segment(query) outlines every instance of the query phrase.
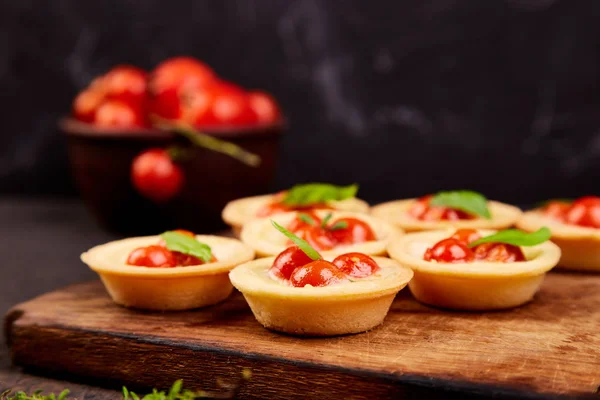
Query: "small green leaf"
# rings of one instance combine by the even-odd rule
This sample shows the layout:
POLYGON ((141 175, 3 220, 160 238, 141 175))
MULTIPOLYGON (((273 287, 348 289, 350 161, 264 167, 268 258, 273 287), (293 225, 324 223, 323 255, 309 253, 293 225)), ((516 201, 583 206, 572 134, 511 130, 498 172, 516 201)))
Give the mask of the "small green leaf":
POLYGON ((68 389, 64 389, 59 395, 57 399, 58 400, 64 400, 70 392, 68 389))
POLYGON ((346 186, 338 186, 330 184, 320 183, 310 183, 308 184, 302 184, 293 186, 290 190, 288 190, 283 200, 283 203, 289 206, 305 206, 325 203, 329 201, 339 201, 354 197, 359 189, 357 184, 346 186))
POLYGON ((199 258, 204 262, 210 262, 212 258, 211 248, 207 245, 198 241, 196 239, 178 232, 168 231, 160 235, 165 242, 166 246, 169 250, 191 255, 199 258))
POLYGON ((484 237, 469 244, 469 247, 473 247, 483 243, 504 243, 519 246, 534 246, 542 243, 550 239, 551 235, 551 231, 546 227, 542 227, 538 231, 530 233, 515 229, 508 229, 489 236, 484 237))
POLYGON ((342 229, 346 229, 348 226, 348 222, 346 221, 337 221, 336 223, 329 228, 327 228, 331 231, 334 231, 342 229))
POLYGON ((330 212, 324 217, 321 223, 321 228, 325 228, 327 225, 327 224, 332 217, 333 214, 330 212))
POLYGON ((314 248, 310 246, 308 242, 300 238, 274 221, 270 220, 274 227, 287 237, 294 243, 309 257, 313 260, 318 260, 322 259, 321 255, 314 248))
POLYGON ((479 193, 472 191, 463 190, 459 191, 453 191, 439 192, 431 199, 430 204, 432 206, 442 206, 463 211, 469 214, 479 216, 487 219, 491 219, 491 215, 487 205, 487 201, 486 197, 479 193))
POLYGON ((123 396, 123 400, 128 400, 129 398, 129 393, 128 389, 124 386, 122 388, 123 396))
POLYGON ((176 381, 175 381, 170 390, 168 395, 168 399, 171 400, 175 400, 181 391, 183 383, 183 381, 182 380, 178 380, 176 381))
POLYGON ((312 226, 315 226, 316 224, 315 220, 309 215, 304 213, 300 213, 298 216, 299 219, 304 222, 312 226))
POLYGON ((133 400, 140 400, 139 396, 135 393, 134 392, 130 392, 130 394, 133 400))

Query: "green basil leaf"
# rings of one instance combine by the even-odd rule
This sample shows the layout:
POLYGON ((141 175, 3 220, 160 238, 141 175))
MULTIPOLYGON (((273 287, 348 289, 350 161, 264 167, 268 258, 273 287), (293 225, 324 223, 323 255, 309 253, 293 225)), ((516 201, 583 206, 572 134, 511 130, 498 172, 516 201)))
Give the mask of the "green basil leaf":
POLYGON ((469 244, 469 247, 473 247, 483 243, 504 243, 519 246, 534 246, 542 243, 550 239, 551 235, 551 231, 546 227, 542 227, 538 231, 530 233, 515 229, 508 229, 489 236, 484 237, 469 244))
POLYGON ((321 228, 325 228, 327 225, 327 224, 332 217, 333 215, 332 213, 328 213, 323 219, 321 223, 321 228))
POLYGON ((333 231, 347 228, 348 226, 348 222, 346 221, 337 221, 334 225, 327 229, 330 231, 333 231))
POLYGON ((463 190, 459 191, 447 191, 438 193, 431 199, 430 206, 442 206, 463 211, 469 214, 479 216, 487 219, 491 219, 491 215, 487 205, 487 201, 486 197, 479 193, 472 191, 463 190))
POLYGON ((299 219, 304 222, 312 226, 314 226, 316 225, 316 221, 309 215, 304 213, 300 213, 298 216, 299 219))
POLYGON ((167 249, 194 256, 200 259, 204 262, 210 262, 212 258, 211 248, 207 245, 189 236, 173 231, 167 231, 160 235, 165 242, 167 249))
POLYGON ((295 244, 309 257, 313 260, 318 260, 322 259, 321 255, 307 242, 286 229, 274 221, 270 220, 274 227, 287 237, 295 244))
POLYGON ((310 183, 308 184, 302 184, 293 186, 290 190, 288 190, 283 200, 283 203, 289 206, 305 206, 324 203, 330 201, 339 201, 354 197, 358 190, 358 185, 340 186, 322 183, 310 183))

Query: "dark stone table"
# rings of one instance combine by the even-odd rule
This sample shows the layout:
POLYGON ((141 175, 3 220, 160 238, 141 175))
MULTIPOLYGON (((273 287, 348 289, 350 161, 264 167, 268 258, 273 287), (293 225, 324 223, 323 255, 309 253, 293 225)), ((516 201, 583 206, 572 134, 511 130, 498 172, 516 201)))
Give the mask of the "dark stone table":
MULTIPOLYGON (((3 258, 0 269, 0 311, 2 315, 13 305, 54 289, 73 283, 93 279, 96 275, 79 261, 79 253, 94 245, 115 237, 100 229, 91 218, 81 203, 75 200, 4 198, 0 198, 0 254, 3 258)), ((111 387, 103 388, 91 385, 91 381, 77 382, 63 380, 56 376, 44 376, 35 372, 25 371, 11 365, 4 339, 0 349, 0 393, 7 389, 33 391, 40 388, 45 392, 59 392, 68 387, 73 396, 79 399, 110 398, 119 398, 119 393, 111 387)))

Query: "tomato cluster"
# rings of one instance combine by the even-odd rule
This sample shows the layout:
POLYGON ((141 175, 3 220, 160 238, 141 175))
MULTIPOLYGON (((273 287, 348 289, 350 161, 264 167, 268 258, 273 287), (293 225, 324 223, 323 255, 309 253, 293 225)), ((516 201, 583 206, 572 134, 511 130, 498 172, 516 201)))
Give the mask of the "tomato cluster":
MULTIPOLYGON (((129 255, 127 260, 127 264, 135 266, 169 268, 179 266, 189 266, 200 265, 204 263, 202 260, 194 256, 167 249, 165 242, 161 239, 158 244, 134 249, 129 255)), ((180 229, 175 231, 176 232, 192 237, 196 236, 192 232, 180 229)), ((212 261, 216 261, 214 255, 212 261)))
POLYGON ((367 255, 360 253, 349 253, 343 254, 337 257, 331 262, 323 260, 312 260, 298 246, 291 246, 286 249, 276 257, 269 272, 274 277, 284 281, 295 287, 303 287, 309 285, 316 287, 330 286, 339 283, 346 282, 351 278, 362 278, 367 277, 380 270, 374 259, 367 255))
POLYGON ((481 236, 476 230, 470 229, 459 229, 449 238, 440 241, 426 250, 423 259, 427 261, 435 261, 445 263, 464 263, 478 260, 503 263, 525 261, 525 257, 520 247, 503 243, 483 243, 470 248, 469 244, 481 238, 481 236))
POLYGON ((119 65, 97 78, 74 99, 73 106, 73 116, 80 121, 107 128, 137 128, 150 126, 153 116, 173 121, 181 122, 200 128, 207 128, 219 126, 234 126, 275 123, 281 119, 280 109, 273 97, 262 91, 247 91, 237 85, 222 79, 207 65, 192 57, 175 57, 162 62, 150 73, 131 65, 119 65))
POLYGON ((473 216, 463 211, 441 206, 431 206, 430 202, 433 196, 431 195, 420 197, 415 203, 407 212, 414 218, 424 221, 435 221, 448 220, 452 221, 459 220, 473 219, 473 216))
POLYGON ((308 211, 298 215, 291 223, 288 227, 288 230, 305 240, 313 247, 317 250, 322 251, 329 250, 337 246, 354 244, 369 241, 376 240, 376 236, 369 224, 362 220, 350 217, 340 218, 323 224, 322 219, 313 211, 308 211), (302 215, 310 217, 311 223, 307 222, 301 218, 302 215), (340 228, 336 228, 336 225, 340 226, 342 224, 340 228))
POLYGON ((543 210, 545 214, 564 223, 568 224, 594 228, 600 228, 600 197, 594 196, 586 196, 578 199, 571 203, 560 201, 552 201, 547 204, 543 210))

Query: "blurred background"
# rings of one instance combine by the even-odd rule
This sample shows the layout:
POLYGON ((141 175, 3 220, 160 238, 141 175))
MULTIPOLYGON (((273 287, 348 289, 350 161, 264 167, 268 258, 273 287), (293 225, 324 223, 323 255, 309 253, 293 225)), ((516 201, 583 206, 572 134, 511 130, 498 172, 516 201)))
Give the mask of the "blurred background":
POLYGON ((593 0, 476 0, 343 1, 316 0, 142 1, 104 1, 100 2, 24 0, 0 3, 0 80, 3 128, 0 138, 0 192, 7 194, 76 196, 77 192, 69 171, 65 138, 56 127, 59 117, 69 114, 74 97, 96 76, 121 63, 132 64, 149 70, 171 56, 192 55, 210 65, 219 75, 244 87, 264 89, 276 98, 289 123, 282 138, 274 188, 282 188, 298 182, 323 181, 338 183, 360 182, 360 196, 372 202, 419 195, 441 189, 468 188, 484 192, 488 197, 524 205, 552 197, 573 197, 594 192, 600 168, 600 2, 593 0))

